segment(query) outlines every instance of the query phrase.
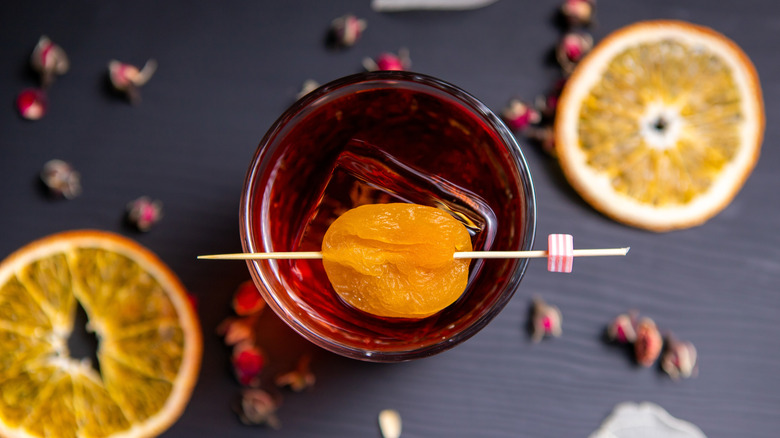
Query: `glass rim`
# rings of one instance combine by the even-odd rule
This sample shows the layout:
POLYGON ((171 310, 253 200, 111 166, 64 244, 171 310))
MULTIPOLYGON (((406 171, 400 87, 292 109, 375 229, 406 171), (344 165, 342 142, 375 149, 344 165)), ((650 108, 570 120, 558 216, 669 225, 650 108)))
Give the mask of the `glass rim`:
MULTIPOLYGON (((514 167, 520 176, 521 184, 519 191, 524 197, 524 210, 521 216, 525 219, 522 230, 524 234, 519 250, 530 250, 533 246, 536 228, 536 201, 532 178, 524 155, 514 135, 499 117, 482 102, 462 89, 446 81, 420 73, 404 71, 378 71, 353 74, 336 79, 321 86, 296 101, 270 126, 257 148, 245 177, 239 210, 239 224, 241 241, 244 252, 254 252, 259 250, 252 238, 254 228, 252 208, 253 192, 263 162, 274 152, 273 141, 294 117, 321 98, 338 89, 363 84, 381 83, 393 86, 406 83, 421 86, 444 93, 453 97, 486 123, 499 137, 510 153, 514 167)), ((528 259, 520 259, 515 265, 504 289, 498 298, 486 311, 463 328, 444 340, 417 348, 389 351, 360 348, 325 337, 304 323, 269 291, 268 283, 259 261, 247 260, 247 267, 254 282, 266 302, 281 319, 296 332, 315 345, 340 355, 365 361, 380 362, 397 362, 431 356, 449 349, 471 337, 487 325, 506 305, 515 293, 527 269, 528 259)))

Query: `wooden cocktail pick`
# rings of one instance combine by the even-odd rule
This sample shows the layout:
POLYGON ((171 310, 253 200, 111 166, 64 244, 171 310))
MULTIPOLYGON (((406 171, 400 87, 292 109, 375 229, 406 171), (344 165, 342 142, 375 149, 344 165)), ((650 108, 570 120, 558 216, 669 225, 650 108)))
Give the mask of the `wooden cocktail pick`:
MULTIPOLYGON (((548 270, 552 272, 572 272, 573 257, 590 256, 625 256, 631 247, 598 249, 587 249, 573 250, 573 236, 566 234, 550 234, 548 238, 548 250, 514 251, 480 251, 454 252, 453 257, 457 259, 478 259, 537 258, 548 258, 548 270)), ((322 253, 317 251, 304 251, 300 252, 276 252, 219 254, 198 256, 198 259, 233 260, 293 259, 323 259, 322 253)))

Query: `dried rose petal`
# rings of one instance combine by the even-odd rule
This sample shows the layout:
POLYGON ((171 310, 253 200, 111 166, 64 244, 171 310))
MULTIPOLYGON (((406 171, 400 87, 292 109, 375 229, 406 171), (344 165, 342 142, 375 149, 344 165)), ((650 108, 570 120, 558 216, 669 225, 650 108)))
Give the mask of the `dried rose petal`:
POLYGON ((250 341, 246 341, 235 344, 231 360, 235 376, 240 383, 245 386, 256 387, 260 385, 260 375, 264 368, 266 362, 265 357, 262 351, 250 341))
POLYGON ((547 304, 541 298, 536 298, 533 303, 532 320, 532 341, 537 342, 548 336, 559 337, 562 333, 562 316, 560 310, 555 306, 547 304))
POLYGON ((518 99, 512 99, 502 113, 504 119, 512 130, 517 131, 522 131, 531 125, 539 123, 541 120, 541 114, 533 107, 518 99))
POLYGON ((162 202, 158 200, 153 201, 145 196, 143 196, 127 204, 127 219, 129 223, 133 225, 139 230, 145 232, 150 230, 152 226, 162 218, 162 202))
POLYGON ((608 326, 607 333, 608 336, 611 341, 619 343, 631 343, 635 342, 637 338, 636 327, 636 318, 635 314, 630 313, 618 315, 612 323, 608 326))
POLYGON ((260 389, 247 389, 242 392, 241 398, 236 410, 242 422, 248 425, 260 425, 265 424, 274 429, 279 429, 281 425, 276 413, 279 403, 268 393, 260 389))
POLYGON ((411 66, 411 61, 408 50, 404 49, 400 49, 397 55, 395 54, 386 52, 382 54, 374 60, 368 58, 364 59, 363 64, 367 71, 397 71, 408 70, 411 66))
POLYGON ((345 47, 350 47, 355 44, 367 27, 366 21, 350 14, 332 20, 330 31, 330 37, 334 45, 345 47))
POLYGON ((46 94, 43 90, 34 88, 28 88, 21 91, 17 97, 16 102, 16 106, 19 113, 24 119, 31 120, 38 120, 44 116, 48 109, 48 100, 46 94))
POLYGON ((560 9, 562 15, 570 26, 585 26, 590 25, 593 19, 594 13, 595 0, 565 0, 560 9))
POLYGON ((251 280, 241 283, 237 289, 233 297, 232 304, 234 310, 237 315, 244 316, 260 312, 265 308, 266 304, 254 283, 251 280))
POLYGON ((41 74, 41 80, 44 87, 48 86, 54 79, 55 75, 61 75, 65 73, 69 70, 69 61, 65 52, 60 46, 55 44, 47 36, 41 36, 32 53, 30 60, 32 68, 41 74))
POLYGON ((635 357, 638 364, 645 367, 652 366, 658 358, 661 352, 663 344, 663 339, 656 325, 652 319, 645 317, 640 320, 636 328, 636 339, 634 344, 635 350, 635 357))
POLYGON ((666 344, 661 361, 661 367, 672 379, 687 378, 695 375, 697 371, 697 352, 693 344, 687 341, 679 341, 671 335, 668 335, 666 344))
POLYGON ((279 375, 275 380, 275 385, 282 387, 288 387, 296 392, 300 392, 313 386, 317 379, 310 369, 311 357, 308 355, 304 355, 299 360, 295 369, 286 373, 279 375))

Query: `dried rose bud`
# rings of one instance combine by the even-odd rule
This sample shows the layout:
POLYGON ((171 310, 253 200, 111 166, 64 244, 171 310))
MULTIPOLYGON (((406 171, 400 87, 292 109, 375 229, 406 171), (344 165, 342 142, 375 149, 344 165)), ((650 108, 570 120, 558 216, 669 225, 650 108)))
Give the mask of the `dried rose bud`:
POLYGON ((251 425, 260 425, 265 424, 274 429, 279 429, 281 424, 276 414, 279 403, 268 393, 260 389, 248 389, 243 391, 240 401, 236 409, 240 419, 244 424, 251 425))
POLYGON ((145 232, 150 230, 152 226, 162 218, 162 202, 158 200, 153 201, 145 196, 143 196, 127 204, 127 219, 129 223, 133 225, 139 230, 145 232))
POLYGON ((364 59, 363 64, 366 70, 371 71, 383 71, 387 70, 392 71, 400 71, 409 69, 411 66, 411 61, 408 49, 400 49, 398 54, 386 53, 388 52, 383 53, 374 60, 368 58, 364 59))
POLYGON ((139 88, 147 82, 152 76, 156 70, 157 66, 155 59, 149 59, 141 70, 135 66, 115 60, 110 61, 108 66, 109 70, 109 78, 113 87, 118 91, 126 93, 132 103, 136 103, 140 101, 139 88))
POLYGON ((277 376, 275 380, 275 385, 282 387, 288 387, 296 392, 300 392, 313 386, 317 379, 310 369, 311 357, 308 355, 304 355, 299 360, 295 369, 277 376))
POLYGON ((661 352, 663 344, 663 339, 654 321, 645 317, 640 320, 636 328, 636 339, 634 344, 635 358, 638 364, 645 367, 653 365, 658 358, 661 352))
POLYGON ((237 315, 244 316, 257 313, 261 311, 265 308, 266 304, 257 288, 253 282, 250 280, 240 284, 233 296, 232 305, 234 310, 237 315))
POLYGON ((342 47, 350 47, 356 43, 368 25, 366 21, 358 18, 354 15, 348 14, 333 20, 331 24, 330 33, 330 38, 334 45, 342 47))
POLYGON ((28 88, 21 91, 17 97, 16 102, 17 109, 21 117, 28 120, 38 120, 44 116, 48 109, 48 100, 46 94, 43 90, 34 88, 28 88))
POLYGON ((239 317, 237 318, 228 318, 218 325, 217 330, 217 334, 224 337, 224 342, 228 345, 235 345, 246 342, 253 342, 255 334, 254 323, 255 319, 251 317, 239 317))
POLYGON ((555 306, 547 304, 541 298, 536 298, 533 303, 532 322, 532 341, 537 342, 548 336, 559 337, 562 333, 562 316, 560 310, 555 306))
POLYGON ((263 352, 255 345, 250 341, 245 341, 236 344, 234 347, 231 361, 235 375, 240 384, 252 387, 257 387, 261 384, 260 375, 264 368, 266 361, 263 352))
POLYGON ((635 342, 637 338, 636 327, 636 317, 633 313, 631 313, 618 315, 612 323, 607 327, 607 335, 611 341, 621 343, 631 343, 635 342))
POLYGON ((697 371, 697 352, 693 344, 687 341, 679 341, 669 334, 666 341, 666 347, 662 355, 661 364, 662 369, 673 379, 688 378, 695 375, 697 371))
POLYGON ((531 125, 539 123, 541 120, 541 114, 531 106, 518 99, 512 99, 502 113, 504 119, 512 130, 517 131, 522 131, 531 125))
POLYGON ((569 25, 574 27, 590 25, 593 19, 595 6, 595 0, 565 0, 560 9, 562 15, 566 20, 569 25))
POLYGON ((42 87, 47 87, 53 80, 55 76, 65 74, 69 69, 69 61, 65 52, 60 46, 55 44, 47 36, 41 36, 32 53, 30 61, 33 69, 41 74, 42 87))
POLYGON ((67 199, 73 199, 81 193, 80 174, 68 163, 59 159, 54 159, 45 163, 40 176, 43 183, 48 189, 50 194, 56 197, 61 197, 67 199))
POLYGON ((538 143, 545 152, 552 156, 556 156, 555 147, 555 140, 554 127, 548 125, 530 128, 525 131, 525 135, 530 139, 538 143))
POLYGON ((568 32, 561 40, 556 50, 556 57, 564 72, 571 73, 577 64, 593 47, 593 39, 589 34, 582 32, 568 32))

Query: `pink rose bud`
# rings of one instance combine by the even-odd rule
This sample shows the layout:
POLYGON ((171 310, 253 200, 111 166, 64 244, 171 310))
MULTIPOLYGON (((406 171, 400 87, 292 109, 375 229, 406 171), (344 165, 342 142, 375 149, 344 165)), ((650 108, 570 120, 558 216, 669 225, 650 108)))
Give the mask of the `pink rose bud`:
POLYGON ((366 29, 367 25, 366 21, 353 15, 349 14, 338 18, 332 21, 330 31, 330 35, 333 45, 344 47, 350 47, 356 43, 366 29))
POLYGON ((571 32, 564 35, 556 50, 556 57, 563 70, 567 73, 571 73, 576 65, 593 47, 593 39, 589 34, 582 32, 571 32))
POLYGON ((30 60, 32 68, 40 74, 43 87, 47 87, 53 80, 55 76, 65 74, 69 69, 69 60, 64 50, 59 46, 54 43, 46 36, 41 36, 32 53, 30 60))
POLYGON ((611 341, 619 343, 631 343, 635 342, 637 337, 636 328, 636 317, 631 314, 622 314, 617 316, 613 322, 607 327, 607 335, 611 341))
POLYGON ((398 54, 388 53, 383 53, 375 60, 373 60, 368 58, 364 59, 363 64, 367 71, 397 71, 408 70, 411 66, 411 62, 408 50, 404 49, 400 49, 398 54))
POLYGON ((54 159, 45 163, 40 175, 43 183, 48 189, 50 194, 56 197, 61 197, 67 199, 73 199, 81 193, 80 174, 68 163, 58 159, 54 159))
POLYGON ((645 367, 652 366, 658 358, 661 352, 663 344, 663 339, 654 321, 645 317, 640 320, 636 330, 636 339, 634 344, 635 350, 635 358, 638 364, 645 367))
POLYGON ((591 25, 594 13, 595 0, 566 0, 561 7, 561 13, 569 25, 575 27, 591 25))
POLYGON ((234 373, 239 383, 245 386, 257 387, 261 384, 260 375, 264 368, 266 362, 265 357, 261 350, 251 342, 248 341, 235 344, 231 360, 233 367, 234 373))
POLYGON ((239 417, 242 422, 247 425, 260 425, 265 424, 274 429, 279 429, 281 425, 276 413, 278 409, 278 402, 267 392, 260 389, 248 389, 243 391, 240 402, 236 408, 239 417))
POLYGON ((667 338, 667 345, 664 351, 661 361, 661 367, 672 379, 687 378, 697 375, 697 352, 693 344, 687 341, 680 341, 669 335, 667 338))
POLYGON ((48 100, 44 91, 34 88, 28 88, 20 92, 16 100, 17 109, 21 117, 28 120, 39 120, 45 115, 48 109, 48 100))
POLYGON ((146 232, 150 230, 153 225, 161 220, 162 216, 162 202, 158 200, 152 201, 149 197, 143 196, 127 204, 127 218, 128 222, 136 227, 140 231, 146 232))
POLYGON ((555 306, 547 304, 541 298, 536 298, 533 303, 532 318, 532 341, 537 342, 548 336, 559 337, 562 333, 562 316, 560 310, 555 306))
POLYGON ((541 115, 537 110, 519 99, 512 99, 502 113, 504 119, 512 130, 520 132, 524 130, 531 125, 538 124, 541 120, 541 115))
POLYGON ((139 70, 136 66, 128 64, 115 60, 110 61, 109 66, 109 78, 112 85, 117 91, 126 93, 132 103, 136 103, 140 101, 139 88, 149 81, 156 70, 157 66, 156 61, 150 59, 146 63, 143 68, 139 70))

